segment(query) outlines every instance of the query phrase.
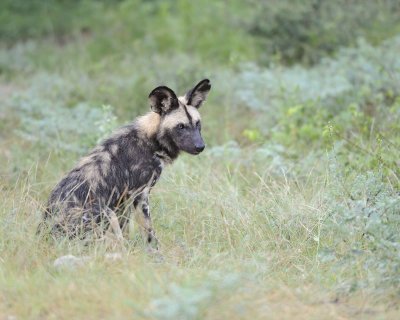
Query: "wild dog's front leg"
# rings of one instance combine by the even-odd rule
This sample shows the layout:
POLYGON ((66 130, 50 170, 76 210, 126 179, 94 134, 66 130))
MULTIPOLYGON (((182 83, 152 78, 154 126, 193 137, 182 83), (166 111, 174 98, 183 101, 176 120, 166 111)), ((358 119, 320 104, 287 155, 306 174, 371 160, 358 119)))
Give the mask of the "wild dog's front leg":
POLYGON ((110 224, 110 226, 116 237, 117 237, 118 241, 123 241, 123 234, 119 223, 118 218, 114 211, 109 208, 108 207, 105 211, 105 214, 110 224))
POLYGON ((142 195, 138 200, 135 206, 135 220, 140 228, 143 239, 149 248, 154 248, 158 251, 158 245, 152 225, 149 206, 148 195, 142 195))

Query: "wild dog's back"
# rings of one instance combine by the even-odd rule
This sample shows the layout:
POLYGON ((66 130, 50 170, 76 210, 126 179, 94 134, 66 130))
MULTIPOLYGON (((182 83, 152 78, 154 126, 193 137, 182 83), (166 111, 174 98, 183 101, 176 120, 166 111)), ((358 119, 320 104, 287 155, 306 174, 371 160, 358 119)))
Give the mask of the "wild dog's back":
POLYGON ((140 124, 136 121, 131 125, 121 128, 86 156, 82 158, 79 162, 57 185, 53 190, 50 196, 47 210, 45 214, 45 219, 52 220, 56 231, 68 234, 70 236, 75 236, 77 232, 82 231, 86 232, 102 220, 102 209, 109 208, 117 212, 132 195, 137 196, 148 185, 152 186, 161 174, 162 166, 160 159, 153 156, 156 149, 153 139, 143 139, 140 124))

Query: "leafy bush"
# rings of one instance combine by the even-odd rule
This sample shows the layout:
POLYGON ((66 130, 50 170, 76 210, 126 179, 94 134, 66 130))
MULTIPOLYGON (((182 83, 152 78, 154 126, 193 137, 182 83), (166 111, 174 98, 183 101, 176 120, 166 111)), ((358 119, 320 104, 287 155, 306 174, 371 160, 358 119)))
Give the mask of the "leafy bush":
POLYGON ((335 148, 331 154, 331 193, 328 197, 329 208, 328 219, 324 232, 329 228, 329 233, 335 231, 335 236, 329 246, 322 250, 322 257, 328 252, 336 257, 337 263, 334 268, 349 270, 360 266, 362 277, 353 281, 352 289, 359 287, 374 287, 381 290, 388 288, 396 290, 400 283, 397 275, 400 270, 400 237, 398 231, 400 227, 400 197, 396 187, 386 183, 385 175, 377 169, 373 172, 345 174, 346 170, 336 157, 336 153, 341 148, 335 148), (343 246, 344 242, 348 245, 343 246))
POLYGON ((400 66, 397 57, 400 47, 400 38, 396 37, 375 48, 363 41, 358 42, 358 48, 341 49, 335 59, 325 59, 310 69, 300 66, 288 68, 280 66, 264 69, 248 64, 235 76, 230 77, 234 79, 230 84, 233 88, 234 99, 230 107, 237 110, 244 107, 257 113, 257 117, 251 125, 264 135, 264 139, 272 136, 274 140, 288 146, 294 141, 307 144, 311 142, 322 144, 329 141, 325 140, 324 134, 328 125, 335 127, 335 139, 342 139, 359 132, 361 137, 374 139, 380 135, 393 137, 393 144, 399 144, 398 138, 391 135, 395 130, 399 130, 399 126, 400 66))

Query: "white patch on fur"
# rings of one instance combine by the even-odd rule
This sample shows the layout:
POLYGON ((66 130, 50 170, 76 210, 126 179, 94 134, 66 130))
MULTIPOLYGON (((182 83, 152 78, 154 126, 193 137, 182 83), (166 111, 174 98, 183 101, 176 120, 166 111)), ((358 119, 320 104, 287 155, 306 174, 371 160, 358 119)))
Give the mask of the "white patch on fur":
POLYGON ((188 103, 186 96, 182 96, 178 97, 178 99, 182 104, 187 105, 187 101, 188 103))

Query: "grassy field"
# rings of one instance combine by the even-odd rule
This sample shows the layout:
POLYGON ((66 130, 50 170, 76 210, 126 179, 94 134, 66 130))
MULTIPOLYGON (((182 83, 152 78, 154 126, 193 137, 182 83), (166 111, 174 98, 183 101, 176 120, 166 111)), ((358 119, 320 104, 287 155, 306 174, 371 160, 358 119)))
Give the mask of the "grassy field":
POLYGON ((357 2, 344 8, 341 0, 313 6, 310 0, 292 7, 289 1, 233 1, 229 6, 223 1, 186 2, 125 0, 121 1, 78 1, 74 7, 63 1, 32 1, 30 7, 22 1, 5 1, 1 4, 0 27, 0 319, 364 319, 398 319, 400 315, 400 61, 400 20, 397 1, 357 2), (147 254, 138 233, 133 233, 122 247, 112 241, 84 244, 78 241, 47 242, 34 234, 49 193, 62 176, 99 141, 119 126, 148 111, 147 95, 156 86, 164 84, 182 93, 204 77, 212 79, 212 90, 206 104, 201 109, 206 150, 198 156, 183 155, 166 170, 151 194, 150 205, 163 259, 147 254), (69 254, 90 259, 77 268, 56 268, 53 264, 56 259, 69 254), (111 253, 119 253, 118 259, 107 259, 111 253))

